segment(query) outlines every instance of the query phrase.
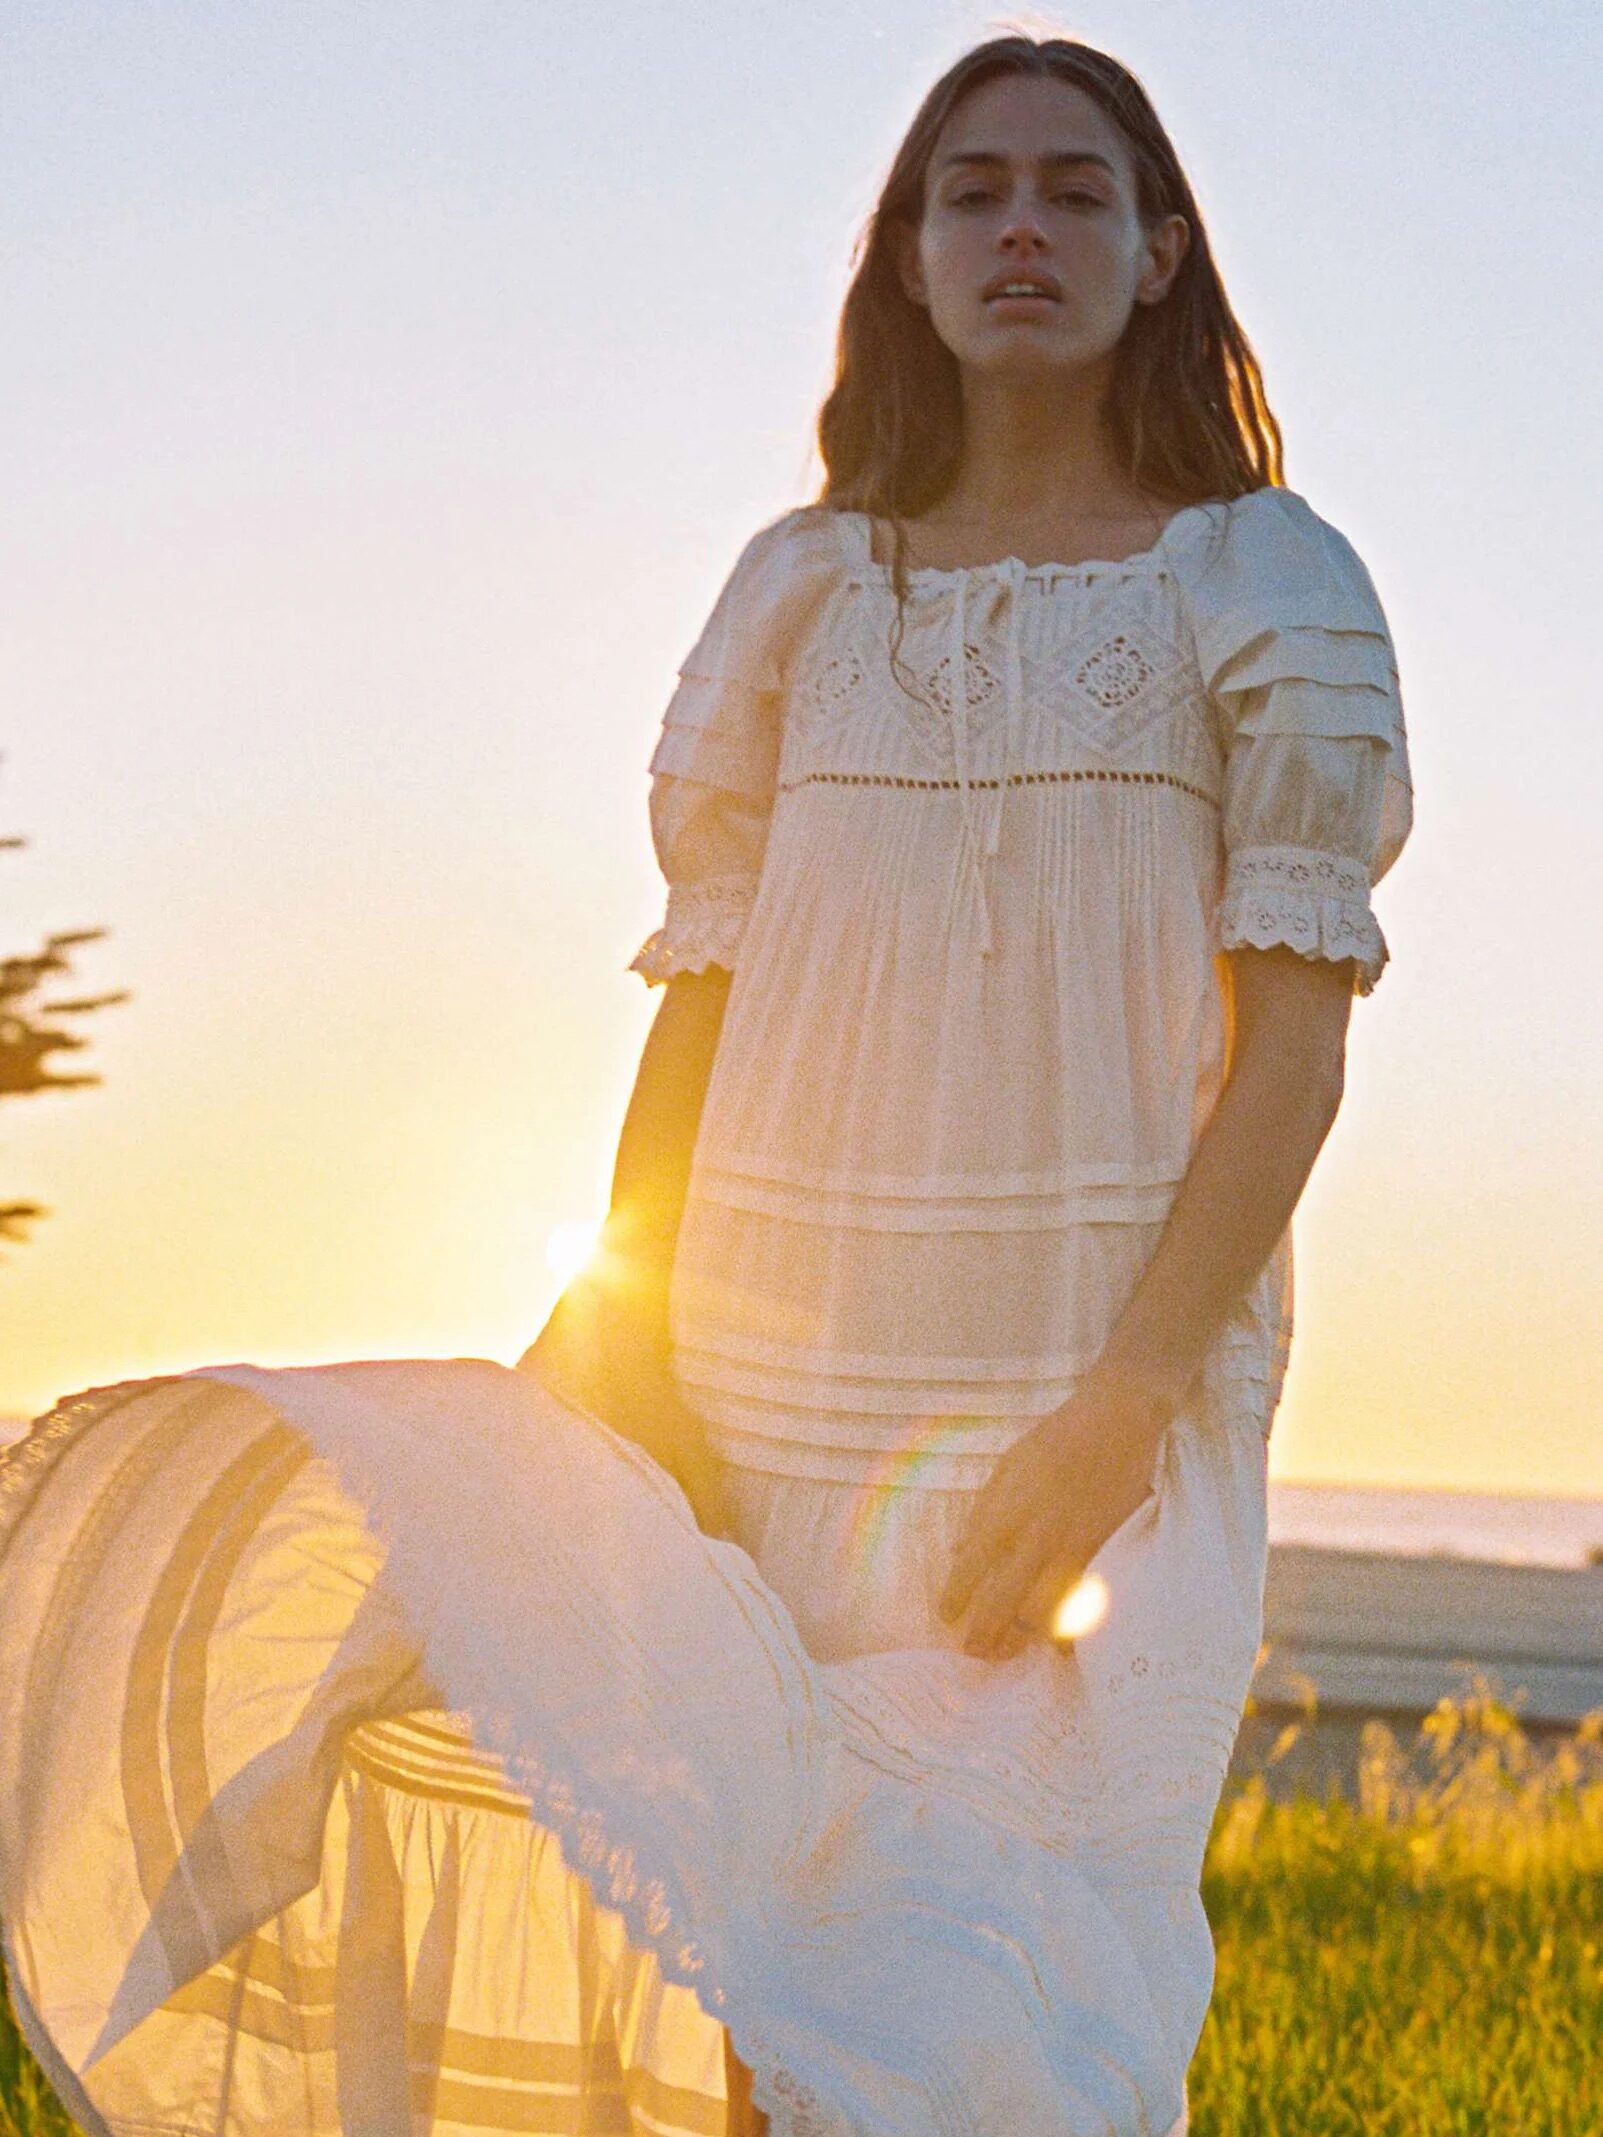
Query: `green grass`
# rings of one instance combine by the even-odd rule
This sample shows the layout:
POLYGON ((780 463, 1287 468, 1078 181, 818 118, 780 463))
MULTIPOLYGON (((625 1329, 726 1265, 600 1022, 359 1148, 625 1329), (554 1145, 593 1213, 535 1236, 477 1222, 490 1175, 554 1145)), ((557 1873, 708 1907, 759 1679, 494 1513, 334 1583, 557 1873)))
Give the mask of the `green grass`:
POLYGON ((16 2030, 7 2004, 0 1994, 0 2137, 67 2137, 76 2130, 46 2084, 16 2030))
POLYGON ((1603 1709, 1546 1752, 1538 1749, 1480 1679, 1462 1700, 1440 1704, 1408 1751, 1378 1722, 1365 1728, 1356 1801, 1272 1800, 1256 1775, 1219 1807, 1202 1887, 1219 1954, 1215 1994, 1191 2075, 1193 2137, 1599 2137, 1603 2130, 1603 1709))
MULTIPOLYGON (((1444 1701, 1407 1750, 1379 1723, 1366 1729, 1357 1799, 1271 1801, 1262 1775, 1231 1791, 1214 1820, 1202 1886, 1219 1953, 1216 1990, 1190 2080, 1193 2137, 1603 2137, 1603 1710, 1554 1748, 1539 1749, 1482 1682, 1459 1701, 1444 1701)), ((71 2130, 0 2007, 0 2137, 65 2137, 71 2130)), ((1290 1747, 1290 1730, 1271 1753, 1271 1763, 1290 1747)))

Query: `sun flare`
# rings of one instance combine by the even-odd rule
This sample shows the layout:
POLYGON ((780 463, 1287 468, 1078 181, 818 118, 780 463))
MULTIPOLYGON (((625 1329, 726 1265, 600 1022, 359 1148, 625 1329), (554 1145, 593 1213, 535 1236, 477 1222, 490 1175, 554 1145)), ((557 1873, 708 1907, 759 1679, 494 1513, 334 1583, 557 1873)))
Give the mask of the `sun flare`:
POLYGON ((1054 1617, 1052 1631, 1054 1638, 1072 1639, 1095 1630, 1106 1618, 1111 1597, 1106 1581, 1098 1574, 1088 1574, 1063 1598, 1054 1617))
POLYGON ((571 1220, 556 1225, 546 1239, 545 1257, 548 1268, 564 1286, 572 1282, 596 1257, 603 1227, 599 1221, 571 1220))

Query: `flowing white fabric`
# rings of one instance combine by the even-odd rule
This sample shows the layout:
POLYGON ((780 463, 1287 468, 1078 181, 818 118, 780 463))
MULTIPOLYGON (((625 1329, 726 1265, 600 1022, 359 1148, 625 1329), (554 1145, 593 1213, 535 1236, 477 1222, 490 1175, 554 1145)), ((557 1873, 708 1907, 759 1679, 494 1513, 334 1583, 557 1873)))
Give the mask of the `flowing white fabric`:
POLYGON ((999 1456, 1092 1368, 1150 1259, 1227 1074, 1228 950, 1277 945, 1350 965, 1368 993, 1387 959, 1370 898, 1412 822, 1406 737, 1387 622, 1352 546, 1293 493, 1272 489, 1179 512, 1150 551, 1116 563, 913 572, 903 615, 862 513, 789 513, 749 543, 682 668, 653 758, 652 820, 669 902, 635 967, 653 982, 720 963, 734 974, 697 1136, 670 1294, 674 1373, 730 1469, 734 1537, 703 1538, 677 1485, 638 1449, 504 1367, 469 1361, 210 1369, 69 1401, 0 1468, 0 1913, 18 2011, 87 2129, 248 2137, 427 2137, 553 2129, 588 2137, 726 2137, 725 2037, 748 2064, 775 2137, 1160 2137, 1177 2127, 1214 1969, 1198 1876, 1261 1635, 1266 1444, 1287 1364, 1293 1311, 1290 1227, 1230 1311, 1156 1454, 1151 1492, 1089 1569, 1100 1621, 999 1664, 968 1656, 934 1607, 971 1505, 999 1456))
MULTIPOLYGON (((1176 2125, 1213 1974, 1197 1874, 1261 1630, 1264 1440, 1251 1417, 1223 1433, 1181 1417, 1163 1439, 1149 1497, 1097 1555, 1107 1616, 1073 1642, 1038 1641, 1008 1663, 969 1657, 931 1607, 961 1493, 901 1491, 866 1544, 814 1482, 811 1519, 786 1518, 758 1494, 738 1517, 756 1550, 702 1535, 677 1484, 638 1448, 516 1373, 482 1361, 389 1361, 276 1371, 234 1366, 92 1392, 63 1405, 0 1465, 0 1901, 8 1974, 30 2039, 91 2131, 400 2132, 451 2126, 406 2089, 407 2043, 438 2036, 426 1940, 407 1942, 395 1848, 350 1796, 349 1747, 420 1711, 457 1713, 590 1895, 733 2042, 777 2137, 1158 2137, 1176 2125), (813 1652, 764 1566, 801 1601, 813 1652)), ((504 1930, 496 1961, 515 1978, 520 1952, 504 1930)))

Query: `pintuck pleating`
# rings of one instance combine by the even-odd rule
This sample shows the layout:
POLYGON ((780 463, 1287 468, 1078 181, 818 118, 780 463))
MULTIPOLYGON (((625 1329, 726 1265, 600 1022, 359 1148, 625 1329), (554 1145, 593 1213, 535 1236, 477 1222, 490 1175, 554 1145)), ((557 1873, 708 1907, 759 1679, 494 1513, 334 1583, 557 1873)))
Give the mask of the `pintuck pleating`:
MULTIPOLYGON (((1368 993, 1388 954, 1368 894, 1406 835, 1411 787, 1391 639, 1363 568, 1339 535, 1288 492, 1180 511, 1148 553, 1118 563, 914 570, 900 602, 862 514, 814 509, 787 516, 751 544, 682 672, 654 762, 653 818, 671 897, 647 976, 704 967, 712 935, 732 943, 733 982, 700 1127, 672 1285, 676 1372, 732 1457, 835 1477, 913 1452, 924 1475, 967 1479, 1089 1370, 1139 1279, 1224 1083, 1229 1015, 1227 951, 1280 945, 1351 966, 1354 988, 1368 993)), ((1204 1372, 1234 1391, 1272 1388, 1289 1304, 1289 1241, 1282 1242, 1257 1294, 1237 1302, 1204 1372)))

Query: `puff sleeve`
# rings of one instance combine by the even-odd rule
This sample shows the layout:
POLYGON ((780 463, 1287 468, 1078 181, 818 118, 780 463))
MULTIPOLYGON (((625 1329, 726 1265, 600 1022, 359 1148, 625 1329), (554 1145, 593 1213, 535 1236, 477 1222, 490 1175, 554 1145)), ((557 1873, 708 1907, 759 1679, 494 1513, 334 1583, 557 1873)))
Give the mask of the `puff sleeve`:
POLYGON ((785 625, 796 595, 796 534, 807 513, 803 507, 758 530, 738 557, 701 632, 681 665, 649 766, 651 782, 649 809, 653 846, 667 886, 665 916, 628 967, 652 985, 715 964, 733 971, 744 926, 760 877, 777 774, 783 683, 781 656, 785 625))
POLYGON ((1231 505, 1191 591, 1196 648, 1224 751, 1222 806, 1224 876, 1219 916, 1221 949, 1289 945, 1305 957, 1352 962, 1356 993, 1371 993, 1390 954, 1370 900, 1373 888, 1394 863, 1413 826, 1412 789, 1402 702, 1390 631, 1369 574, 1349 542, 1293 492, 1278 487, 1253 493, 1231 505))

